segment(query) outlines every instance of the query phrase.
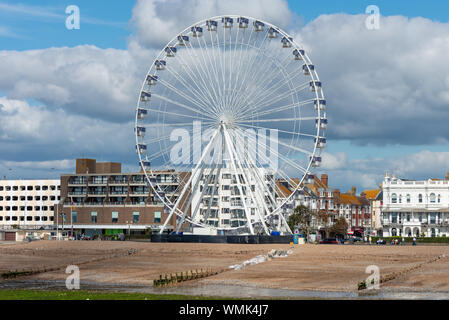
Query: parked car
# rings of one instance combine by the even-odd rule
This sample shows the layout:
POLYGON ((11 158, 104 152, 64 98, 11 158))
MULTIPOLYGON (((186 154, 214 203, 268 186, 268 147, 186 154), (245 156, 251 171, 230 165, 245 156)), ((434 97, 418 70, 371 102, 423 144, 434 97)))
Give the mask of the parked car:
POLYGON ((362 238, 361 237, 353 236, 352 239, 354 242, 362 241, 362 238))
POLYGON ((385 245, 386 243, 387 242, 383 239, 378 239, 376 243, 379 245, 385 245))
POLYGON ((336 240, 338 239, 332 238, 329 238, 321 240, 320 241, 319 243, 322 244, 338 244, 340 243, 336 240))

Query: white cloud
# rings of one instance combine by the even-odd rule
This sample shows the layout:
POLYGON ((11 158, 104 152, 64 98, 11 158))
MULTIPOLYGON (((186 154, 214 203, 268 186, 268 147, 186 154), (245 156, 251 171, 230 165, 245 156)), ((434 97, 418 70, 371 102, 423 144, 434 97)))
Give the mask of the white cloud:
POLYGON ((400 16, 382 17, 380 30, 369 30, 365 28, 366 15, 333 14, 335 15, 322 15, 304 27, 300 33, 300 37, 309 49, 311 58, 317 66, 328 101, 329 133, 333 139, 347 139, 361 143, 371 142, 378 144, 392 143, 415 144, 434 143, 442 138, 447 142, 447 124, 449 117, 447 112, 449 93, 448 77, 449 71, 449 23, 441 23, 422 18, 409 19, 400 16))
POLYGON ((277 25, 282 28, 286 28, 290 26, 293 16, 288 7, 287 1, 283 0, 229 0, 225 1, 215 0, 204 1, 190 0, 154 0, 150 1, 142 0, 138 0, 133 10, 132 22, 135 28, 135 33, 132 41, 136 41, 142 45, 149 48, 161 48, 185 28, 201 20, 220 15, 236 15, 251 16, 277 25))

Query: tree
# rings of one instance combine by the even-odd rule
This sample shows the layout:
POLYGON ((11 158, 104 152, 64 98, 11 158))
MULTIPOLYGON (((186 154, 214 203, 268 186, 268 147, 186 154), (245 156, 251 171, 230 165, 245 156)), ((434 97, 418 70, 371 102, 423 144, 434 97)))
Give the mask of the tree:
POLYGON ((340 218, 336 220, 330 229, 330 234, 333 236, 342 235, 340 236, 346 237, 348 226, 348 224, 345 218, 344 217, 340 217, 340 218))
POLYGON ((301 206, 296 207, 293 214, 289 216, 287 223, 292 231, 296 228, 297 228, 305 234, 306 238, 308 238, 308 237, 311 232, 313 228, 312 225, 312 220, 314 215, 312 211, 307 207, 303 205, 299 205, 301 206))

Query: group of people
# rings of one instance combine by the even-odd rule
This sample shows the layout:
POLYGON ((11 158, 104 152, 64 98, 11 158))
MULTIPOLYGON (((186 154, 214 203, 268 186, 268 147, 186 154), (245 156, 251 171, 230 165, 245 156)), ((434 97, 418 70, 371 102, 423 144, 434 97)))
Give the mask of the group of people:
MULTIPOLYGON (((399 245, 399 239, 391 239, 391 240, 390 244, 393 245, 399 245)), ((413 242, 412 242, 414 246, 416 246, 417 242, 415 237, 413 237, 413 242)), ((405 239, 406 238, 402 237, 401 245, 405 245, 405 239)))

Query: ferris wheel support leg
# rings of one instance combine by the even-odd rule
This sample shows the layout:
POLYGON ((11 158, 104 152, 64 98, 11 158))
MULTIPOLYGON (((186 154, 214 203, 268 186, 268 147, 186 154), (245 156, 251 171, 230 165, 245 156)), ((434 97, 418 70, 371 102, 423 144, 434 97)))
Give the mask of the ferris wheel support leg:
MULTIPOLYGON (((182 225, 185 221, 187 215, 187 211, 193 199, 193 197, 196 193, 197 189, 205 168, 205 166, 203 166, 195 183, 194 189, 192 191, 187 204, 184 209, 184 211, 179 224, 178 225, 175 232, 179 232, 180 229, 182 225)), ((207 187, 210 183, 211 177, 213 172, 216 168, 216 164, 214 168, 214 169, 209 172, 207 180, 205 186, 203 186, 203 189, 201 193, 200 200, 202 199, 207 189, 207 187)), ((198 211, 200 205, 200 201, 199 200, 195 207, 195 210, 193 211, 191 216, 193 221, 195 219, 197 211, 198 211)))
POLYGON ((199 174, 194 173, 197 175, 194 186, 190 194, 189 199, 186 205, 185 205, 183 213, 178 224, 177 223, 176 232, 179 232, 182 225, 185 221, 187 214, 187 212, 191 204, 193 197, 195 194, 198 188, 199 184, 200 181, 205 168, 205 166, 204 166, 202 167, 201 168, 199 174))
POLYGON ((212 146, 216 139, 220 131, 221 130, 217 129, 212 138, 206 147, 200 159, 188 181, 184 186, 184 187, 181 193, 171 211, 169 215, 166 219, 159 233, 162 234, 166 227, 169 221, 173 215, 185 193, 188 188, 188 187, 192 181, 195 174, 198 170, 206 155, 209 151, 210 147, 212 146))
MULTIPOLYGON (((237 151, 234 147, 234 151, 237 157, 245 179, 248 185, 247 186, 249 189, 251 197, 252 198, 254 203, 257 204, 257 199, 256 201, 257 196, 255 196, 251 188, 251 184, 249 179, 244 170, 242 164, 244 163, 237 152, 237 151)), ((261 213, 260 212, 260 207, 257 207, 257 212, 260 220, 263 226, 265 232, 268 236, 270 234, 261 213)), ((259 198, 264 207, 268 214, 269 210, 266 204, 264 198, 262 197, 261 199, 259 198)), ((255 168, 254 166, 254 170, 257 170, 256 166, 255 168)), ((235 136, 237 139, 237 134, 235 136)), ((258 189, 259 188, 255 188, 255 190, 258 189)), ((244 143, 241 145, 244 146, 244 143)), ((243 149, 243 153, 245 152, 243 149)), ((251 170, 248 171, 251 172, 251 170)), ((244 153, 243 156, 244 158, 244 153)), ((248 161, 247 164, 248 166, 248 161)))
POLYGON ((231 141, 227 131, 226 126, 222 124, 224 135, 225 140, 231 160, 231 166, 234 171, 236 178, 237 185, 239 190, 240 197, 243 203, 245 213, 247 220, 248 226, 252 235, 254 235, 254 230, 251 222, 250 213, 248 210, 245 199, 244 198, 243 190, 240 182, 240 178, 235 164, 234 153, 231 147, 231 145, 232 141, 231 141))
MULTIPOLYGON (((291 234, 293 233, 288 225, 287 221, 286 221, 284 216, 280 213, 279 212, 280 217, 284 223, 288 232, 291 234)), ((276 201, 273 196, 268 189, 268 194, 272 201, 274 205, 276 205, 276 201)), ((260 180, 262 184, 263 183, 263 179, 258 175, 259 178, 259 182, 260 180)), ((248 157, 253 161, 251 157, 252 156, 248 154, 248 157)), ((258 174, 258 171, 256 171, 256 174, 258 174)), ((252 141, 255 143, 256 143, 256 141, 252 141)), ((280 169, 279 171, 281 171, 280 169)), ((265 185, 264 183, 263 185, 265 185)))

